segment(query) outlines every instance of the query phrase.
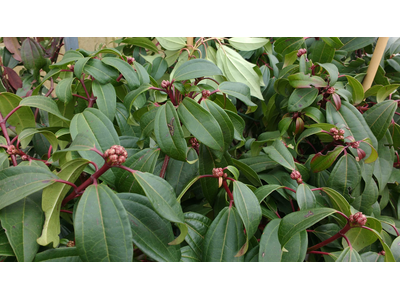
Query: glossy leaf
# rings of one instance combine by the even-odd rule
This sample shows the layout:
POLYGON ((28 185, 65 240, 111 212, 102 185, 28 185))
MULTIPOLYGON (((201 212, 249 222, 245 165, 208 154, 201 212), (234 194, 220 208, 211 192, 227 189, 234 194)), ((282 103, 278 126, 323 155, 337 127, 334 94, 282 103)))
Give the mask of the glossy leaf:
MULTIPOLYGON (((377 236, 372 232, 368 230, 359 227, 355 227, 350 229, 346 234, 346 235, 355 251, 359 251, 375 242, 377 240, 377 236)), ((367 222, 365 226, 373 229, 380 233, 382 229, 381 223, 376 219, 371 217, 367 217, 367 222)), ((348 245, 344 238, 341 243, 344 245, 348 245)))
POLYGON ((294 162, 293 157, 282 141, 277 139, 272 145, 264 148, 264 152, 266 152, 269 157, 284 167, 289 169, 291 170, 295 170, 295 166, 294 162))
POLYGON ((38 193, 33 195, 26 197, 19 201, 0 210, 0 216, 1 226, 5 229, 7 237, 18 261, 20 262, 24 261, 29 262, 33 261, 36 254, 39 249, 39 245, 36 243, 36 239, 39 237, 44 220, 44 216, 40 206, 40 193, 38 193))
POLYGON ((279 37, 274 43, 274 48, 276 52, 281 54, 284 56, 288 53, 289 53, 295 50, 298 50, 305 47, 305 42, 303 38, 301 37, 279 37))
POLYGON ((185 98, 179 106, 178 109, 178 114, 180 119, 182 123, 198 140, 206 145, 211 148, 219 151, 223 151, 224 145, 224 141, 222 132, 220 127, 218 123, 215 119, 207 110, 202 107, 196 102, 189 98, 185 98))
POLYGON ((197 213, 192 212, 188 212, 184 214, 185 222, 188 228, 188 234, 185 238, 185 240, 194 252, 196 253, 197 257, 202 258, 202 252, 204 239, 212 221, 207 217, 197 213))
POLYGON ((101 60, 102 64, 103 63, 118 70, 123 76, 126 81, 129 88, 132 89, 138 88, 140 86, 140 82, 138 76, 133 67, 126 62, 118 58, 112 57, 106 57, 101 60))
POLYGON ((61 114, 55 101, 47 97, 41 96, 31 96, 23 99, 19 104, 21 106, 33 107, 38 108, 52 114, 65 121, 69 122, 70 120, 66 118, 61 114))
POLYGON ((113 122, 116 111, 116 106, 117 102, 115 89, 114 88, 112 84, 110 83, 103 85, 99 84, 96 80, 92 82, 92 88, 94 96, 97 97, 96 102, 97 105, 100 111, 104 113, 110 120, 111 122, 112 120, 113 122))
POLYGON ((318 65, 327 71, 329 75, 329 84, 330 86, 334 86, 336 83, 338 79, 339 72, 337 66, 331 63, 318 63, 318 65))
POLYGON ((177 160, 185 161, 186 159, 187 146, 183 131, 181 126, 179 117, 173 104, 169 100, 157 110, 157 114, 155 115, 154 126, 154 133, 158 144, 163 152, 167 155, 177 160))
MULTIPOLYGON (((18 135, 23 129, 31 127, 36 127, 36 124, 32 110, 28 107, 21 107, 10 116, 7 121, 10 125, 15 126, 18 135)), ((0 93, 0 111, 4 117, 20 104, 22 98, 14 94, 6 92, 2 92, 4 93, 0 93)))
POLYGON ((329 63, 333 60, 335 53, 335 48, 326 43, 322 40, 317 40, 312 44, 311 49, 310 59, 315 63, 329 63))
POLYGON ((128 44, 148 49, 156 53, 158 53, 159 50, 158 49, 153 42, 146 38, 142 37, 135 37, 133 38, 126 38, 122 40, 122 42, 128 44))
POLYGON ((311 88, 311 85, 317 88, 323 87, 327 87, 327 83, 320 77, 316 76, 311 76, 310 74, 306 75, 303 73, 299 73, 288 76, 288 78, 290 85, 294 88, 311 88))
POLYGON ((72 93, 72 89, 71 85, 72 85, 75 78, 71 77, 73 78, 66 78, 60 81, 57 85, 55 89, 55 92, 58 99, 59 100, 65 103, 71 102, 73 98, 72 93))
POLYGON ((167 221, 161 218, 152 208, 150 201, 144 196, 136 194, 124 193, 117 194, 126 210, 132 232, 132 242, 144 253, 156 261, 165 262, 177 262, 180 258, 179 246, 175 245, 173 246, 168 244, 174 237, 171 224, 167 221))
POLYGON ((85 58, 84 57, 79 51, 73 50, 70 50, 66 51, 61 60, 50 66, 48 67, 51 69, 59 67, 63 67, 68 65, 69 64, 74 62, 81 58, 85 58))
POLYGON ((357 80, 354 78, 350 76, 346 75, 347 80, 348 78, 348 83, 352 88, 352 102, 354 105, 358 104, 362 102, 364 98, 364 92, 362 84, 357 80))
POLYGON ((400 237, 397 237, 397 238, 393 240, 391 247, 391 251, 393 255, 396 262, 399 262, 400 260, 400 237))
MULTIPOLYGON (((42 209, 45 214, 45 222, 41 236, 36 240, 39 245, 45 246, 51 243, 54 248, 58 247, 59 243, 60 225, 60 210, 62 201, 72 187, 66 184, 57 182, 56 183, 44 189, 42 196, 42 209)), ((74 183, 82 172, 84 168, 88 165, 89 161, 85 159, 76 159, 66 163, 62 166, 61 170, 57 175, 60 179, 74 183)))
POLYGON ((308 212, 304 211, 298 211, 287 215, 283 218, 279 227, 278 234, 281 245, 285 245, 288 240, 297 233, 308 228, 326 217, 334 213, 337 210, 330 208, 323 208, 317 208, 309 209, 308 212))
POLYGON ((313 88, 307 89, 301 88, 303 89, 295 89, 293 93, 290 95, 288 105, 288 112, 292 112, 299 111, 309 106, 314 102, 317 97, 318 93, 318 89, 317 88, 313 88))
POLYGON ((346 248, 345 248, 336 260, 336 262, 362 262, 362 260, 360 256, 357 251, 353 248, 348 247, 346 248))
POLYGON ((259 202, 257 198, 254 194, 246 185, 239 181, 233 181, 233 195, 235 206, 244 224, 246 231, 246 242, 238 255, 242 255, 247 252, 248 246, 248 241, 255 233, 257 229, 262 217, 261 208, 259 202))
POLYGON ((171 51, 175 50, 179 50, 185 47, 186 45, 186 39, 182 37, 156 37, 157 41, 161 44, 161 46, 168 50, 172 50, 171 51))
POLYGON ((54 179, 59 178, 46 167, 32 166, 28 166, 18 165, 20 166, 5 169, 0 171, 0 210, 42 189, 54 183, 54 179))
POLYGON ((335 209, 349 216, 351 215, 350 205, 342 195, 336 191, 328 187, 322 187, 322 191, 325 192, 328 196, 330 200, 331 206, 335 209))
POLYGON ((384 136, 390 124, 395 112, 397 108, 397 102, 391 100, 387 100, 382 102, 375 105, 367 110, 363 115, 368 125, 378 141, 384 136))
POLYGON ((78 250, 74 247, 61 247, 59 248, 46 250, 37 254, 35 257, 34 262, 82 262, 78 254, 78 250))
POLYGON ((186 62, 179 66, 174 73, 173 79, 179 81, 192 79, 201 77, 219 75, 223 75, 222 71, 212 62, 204 59, 195 59, 186 62))
POLYGON ((245 242, 245 239, 242 222, 238 213, 234 207, 224 207, 210 225, 205 236, 203 244, 203 261, 210 262, 236 262, 244 261, 244 256, 236 257, 235 256, 238 252, 245 242))
MULTIPOLYGON (((110 66, 97 59, 89 59, 86 63, 83 68, 83 72, 94 77, 100 84, 104 85, 113 81, 119 76, 119 74, 117 70, 110 66)), ((122 62, 124 61, 120 60, 118 60, 122 62)))
POLYGON ((337 146, 334 150, 330 151, 325 155, 319 154, 320 153, 317 154, 312 158, 310 166, 311 166, 311 170, 315 173, 320 172, 330 167, 334 162, 343 150, 345 146, 337 146))
POLYGON ((378 103, 379 103, 385 100, 391 94, 397 90, 400 85, 398 84, 392 84, 380 88, 377 92, 376 99, 378 103))
POLYGON ((80 257, 83 261, 95 261, 100 262, 104 261, 113 262, 123 261, 127 262, 132 261, 133 253, 132 238, 132 234, 128 217, 124 207, 119 199, 110 188, 104 185, 90 185, 84 192, 79 202, 75 215, 74 222, 76 246, 80 257))
POLYGON ((268 184, 270 185, 265 185, 257 189, 254 193, 259 201, 260 203, 266 198, 273 192, 279 189, 284 188, 284 186, 282 186, 274 184, 268 184))
POLYGON ((251 101, 250 89, 246 84, 239 82, 230 82, 226 81, 221 83, 218 87, 219 91, 228 95, 230 95, 240 100, 248 106, 252 107, 257 105, 251 101))
POLYGON ((256 37, 233 37, 228 40, 229 42, 235 49, 245 51, 250 51, 258 49, 270 41, 268 39, 256 37))
POLYGON ((300 210, 306 210, 311 208, 315 208, 317 206, 315 197, 313 193, 309 187, 303 183, 304 184, 299 184, 299 185, 296 191, 296 199, 299 206, 300 210))
POLYGON ((338 49, 349 52, 360 49, 373 43, 375 39, 375 37, 342 37, 340 39, 343 44, 343 46, 339 48, 338 49))

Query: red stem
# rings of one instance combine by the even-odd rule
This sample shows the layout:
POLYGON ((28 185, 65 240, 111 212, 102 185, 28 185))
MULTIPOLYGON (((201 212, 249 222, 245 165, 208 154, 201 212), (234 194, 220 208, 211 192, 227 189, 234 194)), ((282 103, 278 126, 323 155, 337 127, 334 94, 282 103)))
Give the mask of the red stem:
POLYGON ((166 154, 164 160, 160 173, 160 177, 163 178, 165 177, 166 170, 168 165, 168 163, 170 159, 171 158, 167 155, 166 154))
POLYGON ((69 214, 73 214, 73 212, 68 210, 60 210, 60 212, 69 213, 69 214))
POLYGON ((233 204, 233 196, 227 184, 226 180, 222 180, 224 181, 222 183, 224 188, 227 193, 230 200, 230 203, 229 208, 231 208, 233 204))
POLYGON ((313 251, 322 247, 334 241, 339 238, 344 236, 347 231, 351 229, 351 228, 348 222, 341 230, 330 238, 326 239, 326 240, 318 244, 308 248, 307 253, 310 253, 310 251, 313 251))
POLYGON ((318 254, 325 255, 329 255, 331 254, 327 252, 317 251, 311 251, 307 253, 312 254, 318 254))

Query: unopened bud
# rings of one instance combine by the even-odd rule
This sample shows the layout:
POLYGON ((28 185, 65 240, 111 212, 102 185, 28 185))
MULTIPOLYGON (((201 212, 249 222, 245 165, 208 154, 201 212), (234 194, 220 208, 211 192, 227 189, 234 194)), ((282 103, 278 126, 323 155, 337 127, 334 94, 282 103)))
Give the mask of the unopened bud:
POLYGON ((67 245, 65 246, 70 247, 74 247, 75 246, 75 242, 73 241, 68 241, 67 245))
POLYGON ((335 88, 333 87, 329 87, 326 91, 327 94, 331 94, 335 93, 335 88))
POLYGON ((106 161, 106 163, 112 166, 117 166, 123 164, 126 160, 128 155, 126 149, 125 151, 124 147, 117 145, 115 145, 108 149, 104 152, 104 157, 106 161))
POLYGON ((367 219, 365 215, 360 212, 358 212, 353 215, 350 215, 349 220, 351 226, 354 227, 360 227, 365 225, 367 221, 367 219))
POLYGON ((304 47, 303 49, 299 49, 297 55, 297 57, 301 57, 302 55, 307 53, 307 51, 304 47))
POLYGON ((161 87, 165 89, 169 87, 170 86, 170 82, 167 80, 163 80, 161 83, 161 87))
POLYGON ((22 155, 21 158, 23 161, 27 161, 29 159, 28 155, 24 154, 26 155, 22 155))
POLYGON ((208 90, 203 90, 202 93, 203 98, 208 98, 210 96, 211 92, 208 90))

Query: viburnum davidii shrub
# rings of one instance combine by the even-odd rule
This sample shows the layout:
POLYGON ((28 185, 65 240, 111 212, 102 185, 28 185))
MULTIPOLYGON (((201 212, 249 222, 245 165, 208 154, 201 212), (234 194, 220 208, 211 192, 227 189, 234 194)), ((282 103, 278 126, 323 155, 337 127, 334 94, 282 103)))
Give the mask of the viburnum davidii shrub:
POLYGON ((0 67, 0 261, 185 261, 289 262, 400 261, 399 213, 400 179, 400 131, 398 110, 400 79, 400 40, 390 39, 371 88, 364 92, 362 84, 375 49, 377 38, 307 38, 297 37, 261 38, 195 38, 193 43, 187 38, 120 38, 117 48, 101 48, 93 52, 81 49, 68 51, 58 60, 61 38, 3 38, 0 67), (13 69, 23 65, 19 74, 13 69))

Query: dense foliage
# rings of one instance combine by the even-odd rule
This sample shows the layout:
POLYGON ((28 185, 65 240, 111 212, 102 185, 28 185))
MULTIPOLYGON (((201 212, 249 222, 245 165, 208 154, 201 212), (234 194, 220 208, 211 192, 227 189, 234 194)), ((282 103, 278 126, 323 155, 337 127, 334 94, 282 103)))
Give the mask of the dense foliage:
POLYGON ((301 37, 259 38, 156 38, 121 38, 116 48, 103 47, 93 52, 80 49, 68 51, 58 60, 63 38, 3 38, 0 66, 0 261, 236 261, 240 262, 275 261, 295 262, 310 261, 400 261, 400 188, 400 161, 399 157, 400 133, 398 110, 400 79, 400 40, 390 39, 371 88, 365 91, 362 85, 378 38, 305 38, 301 37), (18 73, 13 69, 24 66, 18 73))

